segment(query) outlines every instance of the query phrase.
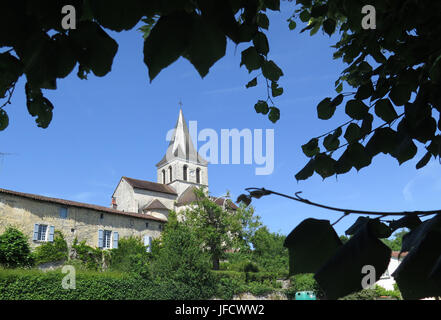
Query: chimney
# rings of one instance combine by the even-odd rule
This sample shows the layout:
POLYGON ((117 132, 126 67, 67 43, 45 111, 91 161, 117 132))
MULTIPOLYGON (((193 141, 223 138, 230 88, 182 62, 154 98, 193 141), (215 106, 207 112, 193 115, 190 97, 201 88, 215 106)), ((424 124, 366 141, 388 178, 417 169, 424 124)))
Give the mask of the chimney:
POLYGON ((111 204, 113 209, 117 209, 117 205, 116 200, 113 196, 112 198, 112 203, 111 204))

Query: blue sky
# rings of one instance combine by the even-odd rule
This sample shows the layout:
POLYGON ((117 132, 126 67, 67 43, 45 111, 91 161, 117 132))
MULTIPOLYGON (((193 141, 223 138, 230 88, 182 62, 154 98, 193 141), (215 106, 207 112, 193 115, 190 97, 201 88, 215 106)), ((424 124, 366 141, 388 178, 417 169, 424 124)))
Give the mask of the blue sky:
MULTIPOLYGON (((165 138, 167 131, 173 127, 178 116, 179 107, 178 102, 182 100, 185 119, 198 121, 198 129, 211 128, 220 133, 220 129, 275 129, 275 165, 273 175, 255 176, 255 165, 233 164, 209 165, 209 184, 212 195, 222 195, 229 189, 234 199, 248 187, 262 187, 289 194, 303 190, 303 197, 328 205, 366 210, 426 210, 438 208, 441 191, 441 174, 438 162, 433 161, 424 169, 417 171, 415 165, 421 155, 399 167, 395 159, 381 155, 375 158, 372 165, 358 172, 354 169, 347 174, 322 180, 317 174, 305 181, 296 182, 293 175, 308 162, 300 147, 311 138, 333 129, 347 119, 341 107, 334 118, 327 121, 319 120, 316 115, 316 105, 327 96, 335 96, 334 83, 345 66, 341 61, 331 59, 336 38, 330 38, 321 32, 311 38, 308 33, 299 34, 300 28, 290 32, 286 20, 292 13, 292 5, 283 3, 281 12, 271 13, 268 36, 270 44, 270 57, 283 69, 284 75, 279 82, 285 93, 274 100, 281 111, 281 119, 274 125, 264 116, 255 113, 253 106, 256 101, 266 97, 266 87, 261 84, 251 89, 245 89, 245 84, 255 76, 240 67, 240 52, 249 46, 245 44, 236 47, 229 41, 226 56, 211 68, 210 73, 202 80, 189 62, 182 58, 161 72, 151 84, 142 54, 143 42, 142 35, 136 30, 120 33, 108 32, 120 45, 111 73, 103 78, 90 75, 88 81, 76 78, 76 70, 68 77, 59 81, 57 91, 46 90, 45 94, 55 106, 53 120, 47 129, 38 128, 26 109, 23 79, 19 82, 11 105, 6 108, 10 118, 10 126, 0 134, 0 152, 11 153, 0 158, 0 187, 20 191, 109 206, 111 195, 121 176, 157 181, 155 164, 164 156, 168 143, 165 138)), ((335 221, 339 214, 274 196, 253 201, 257 213, 271 230, 287 234, 305 218, 311 217, 335 221)), ((335 226, 340 235, 357 217, 349 216, 335 226)))

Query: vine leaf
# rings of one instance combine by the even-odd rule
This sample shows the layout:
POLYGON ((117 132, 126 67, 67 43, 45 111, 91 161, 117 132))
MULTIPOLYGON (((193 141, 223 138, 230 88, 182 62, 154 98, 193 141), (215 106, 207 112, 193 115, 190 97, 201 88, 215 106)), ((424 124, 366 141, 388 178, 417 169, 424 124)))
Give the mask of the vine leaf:
POLYGON ((342 244, 337 234, 328 220, 321 220, 310 218, 301 222, 285 239, 284 246, 288 248, 289 254, 289 263, 290 275, 302 273, 315 273, 331 256, 335 254, 338 249, 342 244))
POLYGON ((404 299, 419 299, 441 295, 441 287, 429 277, 435 277, 436 264, 441 255, 441 232, 438 230, 431 230, 422 237, 419 242, 407 255, 392 275, 397 283, 397 284, 404 299))
POLYGON ((363 266, 370 265, 375 268, 375 280, 378 281, 387 268, 391 257, 391 250, 377 238, 372 230, 371 226, 374 222, 371 220, 366 223, 351 237, 349 241, 339 248, 337 252, 318 270, 314 277, 320 286, 324 291, 327 299, 337 299, 353 292, 359 291, 363 289, 361 285, 363 277, 366 275, 362 273, 363 266))

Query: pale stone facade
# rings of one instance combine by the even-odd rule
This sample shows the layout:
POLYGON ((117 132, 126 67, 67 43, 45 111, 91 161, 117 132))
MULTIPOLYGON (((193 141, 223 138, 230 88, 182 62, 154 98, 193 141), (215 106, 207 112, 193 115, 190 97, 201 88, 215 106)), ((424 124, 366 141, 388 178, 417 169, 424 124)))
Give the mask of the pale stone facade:
MULTIPOLYGON (((109 230, 113 235, 118 234, 119 238, 133 236, 143 239, 147 237, 155 238, 159 236, 162 229, 161 225, 166 221, 147 215, 138 215, 121 212, 109 208, 58 199, 39 196, 0 189, 0 234, 9 226, 16 227, 29 238, 31 247, 38 246, 42 241, 34 240, 34 225, 44 225, 48 227, 46 232, 48 233, 51 226, 56 230, 61 231, 70 247, 76 237, 80 241, 85 240, 87 245, 98 247, 99 230, 109 230), (62 208, 67 209, 66 216, 62 218, 60 214, 62 208)), ((44 242, 49 240, 46 233, 44 242)))

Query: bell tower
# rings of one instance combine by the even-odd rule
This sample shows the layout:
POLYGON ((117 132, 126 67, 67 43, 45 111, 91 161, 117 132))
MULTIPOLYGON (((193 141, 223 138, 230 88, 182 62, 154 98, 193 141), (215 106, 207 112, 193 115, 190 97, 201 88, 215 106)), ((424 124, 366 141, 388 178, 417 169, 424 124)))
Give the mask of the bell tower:
POLYGON ((174 188, 179 195, 183 193, 188 187, 192 186, 208 188, 208 162, 199 155, 192 142, 186 122, 183 115, 182 109, 180 109, 178 119, 174 129, 173 134, 165 155, 156 165, 157 169, 157 182, 168 185, 174 188))

